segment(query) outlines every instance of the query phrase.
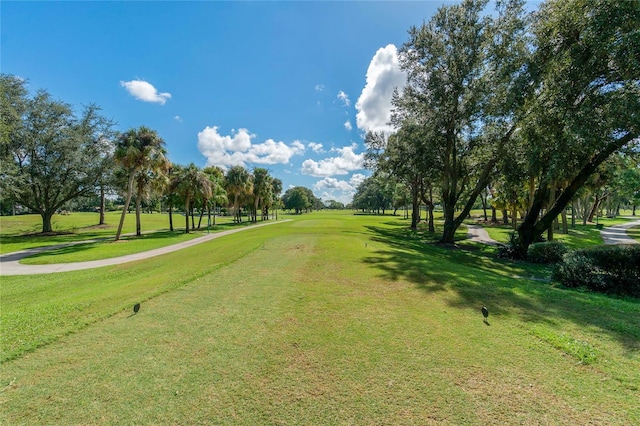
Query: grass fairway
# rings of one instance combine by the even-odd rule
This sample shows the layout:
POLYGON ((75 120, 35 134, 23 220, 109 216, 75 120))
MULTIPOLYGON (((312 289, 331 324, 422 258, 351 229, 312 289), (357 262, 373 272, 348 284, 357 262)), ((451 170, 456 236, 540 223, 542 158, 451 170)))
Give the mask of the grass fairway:
POLYGON ((460 251, 425 243, 421 236, 406 231, 407 222, 396 218, 321 212, 303 215, 290 222, 239 233, 145 261, 88 271, 39 276, 2 278, 2 350, 14 352, 1 367, 0 423, 5 424, 566 424, 640 424, 640 302, 563 289, 522 277, 544 277, 549 273, 544 267, 495 261, 487 247, 471 245, 460 251), (490 309, 489 326, 483 323, 479 308, 484 304, 490 309), (131 308, 136 301, 143 301, 140 313, 131 316, 131 308), (27 332, 44 322, 36 332, 27 332))

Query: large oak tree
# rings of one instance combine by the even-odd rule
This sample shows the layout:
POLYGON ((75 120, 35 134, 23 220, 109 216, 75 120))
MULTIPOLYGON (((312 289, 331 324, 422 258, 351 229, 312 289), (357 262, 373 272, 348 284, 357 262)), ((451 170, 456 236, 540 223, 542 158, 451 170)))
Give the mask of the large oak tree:
POLYGON ((2 100, 1 160, 3 198, 8 197, 42 216, 42 233, 52 232, 52 216, 69 201, 95 192, 103 178, 111 149, 112 122, 101 115, 100 108, 92 104, 84 107, 81 113, 75 114, 70 104, 52 99, 49 93, 43 90, 38 91, 32 98, 28 96, 24 80, 10 75, 0 75, 0 88, 2 100))

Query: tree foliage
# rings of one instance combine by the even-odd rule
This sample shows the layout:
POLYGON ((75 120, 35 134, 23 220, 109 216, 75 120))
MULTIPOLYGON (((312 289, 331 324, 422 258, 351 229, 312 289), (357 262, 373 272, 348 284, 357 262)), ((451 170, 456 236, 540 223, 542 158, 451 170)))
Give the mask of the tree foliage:
POLYGON ((2 74, 0 78, 2 125, 0 129, 1 143, 2 197, 12 199, 42 216, 42 233, 52 232, 51 219, 54 213, 69 201, 96 191, 106 168, 111 149, 112 122, 101 115, 100 108, 92 104, 84 107, 81 113, 76 115, 70 105, 53 99, 46 91, 40 90, 33 97, 29 97, 25 85, 25 81, 13 76, 2 74))
POLYGON ((140 204, 145 186, 154 175, 166 173, 171 165, 166 156, 165 141, 153 130, 142 126, 137 129, 131 129, 122 134, 117 138, 114 156, 116 162, 124 171, 127 177, 126 196, 124 208, 121 217, 115 239, 120 240, 123 224, 134 191, 136 188, 136 234, 141 235, 140 214, 140 204))

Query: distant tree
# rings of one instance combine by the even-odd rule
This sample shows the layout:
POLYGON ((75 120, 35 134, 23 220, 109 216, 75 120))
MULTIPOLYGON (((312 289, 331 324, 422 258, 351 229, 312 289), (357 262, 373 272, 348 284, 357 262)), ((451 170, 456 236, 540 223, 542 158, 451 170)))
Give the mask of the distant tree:
POLYGON ((208 177, 211 183, 212 196, 207 204, 209 218, 208 223, 216 224, 216 214, 215 214, 217 206, 223 205, 228 203, 228 198, 226 190, 224 188, 225 183, 224 180, 224 172, 220 167, 214 166, 203 168, 203 171, 208 177), (213 219, 213 223, 211 220, 211 213, 212 207, 214 212, 213 219))
POLYGON ((282 181, 275 177, 272 181, 272 186, 271 195, 272 195, 270 207, 272 206, 275 211, 275 218, 277 221, 277 210, 281 207, 282 203, 280 196, 283 188, 282 181))
POLYGON ((184 202, 185 210, 185 233, 189 233, 189 213, 193 207, 193 202, 199 198, 206 200, 210 199, 212 195, 212 185, 210 180, 206 173, 199 169, 195 164, 191 164, 181 169, 180 174, 174 177, 175 181, 174 187, 176 191, 181 197, 184 202))
POLYGON ((51 219, 55 212, 71 200, 95 192, 107 165, 106 159, 110 150, 112 130, 112 122, 100 114, 100 108, 93 104, 86 106, 78 117, 74 115, 72 108, 69 104, 53 100, 45 90, 39 90, 33 98, 28 98, 24 80, 14 76, 2 74, 0 78, 2 124, 0 128, 0 154, 3 198, 10 198, 40 215, 42 219, 42 233, 52 232, 51 219))
POLYGON ((262 220, 265 220, 266 209, 269 204, 268 200, 272 198, 271 194, 272 188, 272 178, 269 174, 268 170, 264 168, 255 168, 253 172, 253 221, 257 223, 257 213, 259 209, 262 211, 262 220))
POLYGON ((359 185, 353 198, 353 203, 354 207, 364 210, 375 211, 384 214, 386 209, 390 208, 392 204, 393 194, 395 183, 388 176, 380 174, 374 174, 366 179, 359 185))
POLYGON ((165 141, 155 131, 143 126, 137 129, 131 129, 119 136, 116 141, 115 156, 115 163, 122 167, 127 177, 127 186, 125 203, 115 238, 116 241, 120 239, 124 222, 134 190, 134 183, 139 179, 136 208, 136 232, 139 236, 141 231, 140 222, 139 202, 141 198, 140 189, 144 187, 145 176, 155 173, 159 173, 170 168, 170 164, 166 157, 165 141))
POLYGON ((309 193, 309 189, 302 187, 298 186, 289 189, 286 191, 282 198, 283 203, 285 208, 289 210, 294 210, 296 214, 300 214, 303 210, 307 210, 311 207, 312 203, 309 199, 308 195, 309 193))
POLYGON ((334 210, 340 210, 345 208, 345 207, 344 203, 331 199, 332 200, 328 200, 325 204, 326 208, 334 210))
POLYGON ((239 223, 242 221, 240 206, 240 201, 244 198, 253 193, 253 185, 252 176, 243 166, 234 166, 228 170, 225 178, 226 190, 229 195, 233 198, 234 220, 239 223))

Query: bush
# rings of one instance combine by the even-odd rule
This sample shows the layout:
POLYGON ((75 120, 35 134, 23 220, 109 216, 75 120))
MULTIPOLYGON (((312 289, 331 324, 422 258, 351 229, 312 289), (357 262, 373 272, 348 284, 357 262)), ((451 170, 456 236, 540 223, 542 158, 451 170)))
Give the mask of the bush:
POLYGON ((570 252, 565 254, 562 261, 555 266, 553 277, 568 287, 586 287, 595 291, 629 296, 640 297, 640 245, 616 245, 612 246, 602 246, 570 252))
POLYGON ((497 250, 496 256, 499 258, 516 260, 523 259, 519 250, 519 237, 517 233, 513 232, 509 234, 509 242, 504 245, 499 246, 497 250))
POLYGON ((541 263, 545 264, 552 263, 556 263, 562 261, 563 255, 569 251, 567 247, 563 243, 556 241, 547 241, 549 242, 534 243, 529 246, 527 254, 527 259, 534 263, 541 263))

